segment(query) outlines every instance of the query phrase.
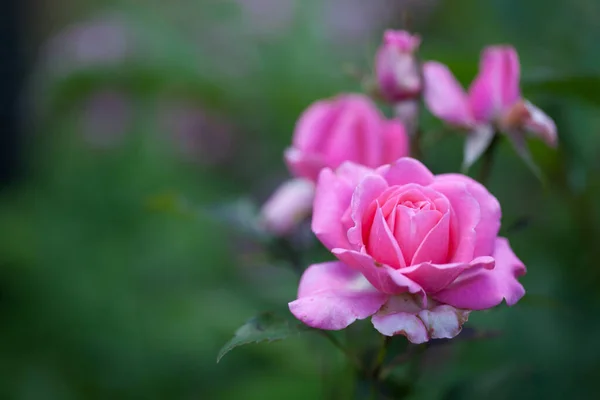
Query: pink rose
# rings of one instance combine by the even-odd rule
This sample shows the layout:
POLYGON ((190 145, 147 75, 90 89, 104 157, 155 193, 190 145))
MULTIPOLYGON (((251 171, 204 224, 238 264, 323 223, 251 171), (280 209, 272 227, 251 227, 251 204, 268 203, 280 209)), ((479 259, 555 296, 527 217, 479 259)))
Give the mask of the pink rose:
POLYGON ((528 101, 522 98, 519 87, 520 73, 520 64, 515 48, 508 46, 489 46, 482 53, 479 72, 467 94, 446 66, 437 62, 426 62, 423 67, 425 82, 424 96, 427 106, 434 115, 452 125, 458 126, 471 131, 465 146, 465 166, 470 166, 486 150, 496 131, 507 133, 517 148, 522 151, 524 146, 523 141, 525 134, 529 133, 543 140, 550 146, 555 147, 557 143, 557 131, 553 120, 528 101))
POLYGON ((376 167, 393 161, 408 154, 408 139, 403 126, 400 122, 385 119, 372 101, 367 96, 356 94, 339 95, 332 99, 319 101, 311 105, 302 115, 297 123, 294 134, 292 147, 286 150, 285 159, 289 168, 293 175, 316 181, 320 171, 326 167, 335 168, 347 160, 370 167, 376 167))
POLYGON ((421 92, 421 80, 418 63, 414 53, 417 51, 420 44, 420 37, 416 35, 411 35, 410 32, 389 30, 385 32, 383 43, 380 47, 377 53, 376 58, 375 68, 381 94, 388 100, 394 102, 398 102, 416 97, 421 92))
POLYGON ((458 334, 470 311, 491 308, 505 300, 512 306, 526 293, 516 278, 525 273, 525 267, 513 253, 506 239, 498 237, 501 214, 499 202, 482 185, 466 176, 455 174, 434 175, 418 161, 410 158, 403 158, 392 164, 373 169, 346 162, 335 171, 326 169, 321 172, 317 185, 312 224, 313 232, 340 261, 312 265, 305 271, 299 286, 298 299, 289 304, 291 312, 300 320, 312 327, 331 330, 343 329, 356 320, 372 316, 373 326, 384 335, 404 334, 412 343, 421 343, 433 338, 452 338, 458 334))

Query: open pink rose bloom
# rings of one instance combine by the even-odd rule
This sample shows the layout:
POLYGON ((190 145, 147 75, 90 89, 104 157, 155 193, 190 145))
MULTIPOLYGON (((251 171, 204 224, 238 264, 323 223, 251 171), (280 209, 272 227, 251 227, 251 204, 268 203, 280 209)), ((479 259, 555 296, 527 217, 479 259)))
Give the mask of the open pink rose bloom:
POLYGON ((452 338, 458 334, 471 311, 491 308, 505 300, 509 306, 514 304, 526 293, 517 278, 525 273, 525 267, 512 251, 507 240, 498 236, 501 214, 499 202, 482 185, 468 177, 456 174, 434 175, 418 161, 410 158, 402 158, 392 164, 372 169, 349 162, 344 163, 337 170, 325 169, 319 175, 313 212, 312 229, 324 245, 337 257, 338 261, 314 264, 305 271, 299 286, 298 299, 289 304, 291 312, 307 325, 320 329, 337 330, 345 328, 356 320, 371 316, 374 327, 385 336, 403 334, 414 344, 438 338, 452 338))

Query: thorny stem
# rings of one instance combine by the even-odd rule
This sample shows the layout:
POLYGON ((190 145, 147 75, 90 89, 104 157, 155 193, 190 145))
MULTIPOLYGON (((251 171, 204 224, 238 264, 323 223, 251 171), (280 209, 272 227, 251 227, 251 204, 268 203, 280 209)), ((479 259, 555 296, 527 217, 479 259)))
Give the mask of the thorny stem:
POLYGON ((491 174, 494 158, 499 142, 499 135, 495 134, 490 144, 483 154, 482 159, 482 163, 481 168, 479 174, 478 180, 481 184, 486 185, 489 178, 491 174))

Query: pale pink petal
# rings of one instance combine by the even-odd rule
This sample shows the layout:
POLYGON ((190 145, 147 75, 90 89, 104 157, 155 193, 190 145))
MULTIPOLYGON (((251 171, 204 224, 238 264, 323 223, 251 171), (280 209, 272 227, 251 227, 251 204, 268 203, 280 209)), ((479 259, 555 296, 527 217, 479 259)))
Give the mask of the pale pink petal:
POLYGON ((490 270, 484 269, 476 269, 465 271, 452 285, 432 296, 438 301, 459 308, 473 310, 481 310, 493 307, 505 300, 509 306, 515 304, 525 293, 523 286, 518 282, 517 278, 525 273, 525 268, 521 261, 515 256, 511 249, 507 239, 503 238, 497 238, 494 254, 495 268, 490 270))
POLYGON ((553 120, 540 109, 528 101, 524 101, 524 104, 528 112, 528 117, 524 122, 524 130, 541 139, 550 147, 556 147, 558 138, 557 135, 557 129, 553 120))
POLYGON ((426 328, 430 339, 450 339, 455 337, 462 331, 462 325, 467 321, 470 312, 466 310, 460 310, 448 305, 441 305, 429 310, 423 310, 418 315, 426 328))
POLYGON ((468 176, 459 174, 441 174, 436 177, 436 182, 455 182, 465 184, 468 192, 477 201, 479 210, 479 222, 475 228, 476 234, 476 240, 473 257, 488 256, 492 254, 496 245, 496 238, 500 229, 501 211, 500 204, 496 198, 481 184, 468 176))
POLYGON ((421 305, 419 300, 412 295, 406 293, 389 297, 387 301, 372 318, 373 326, 383 334, 389 336, 400 334, 406 336, 412 343, 424 343, 431 339, 452 338, 459 334, 468 317, 470 311, 457 309, 451 306, 438 304, 434 301, 430 301, 431 304, 421 305))
POLYGON ((374 315, 371 320, 375 328, 382 334, 386 336, 404 335, 411 343, 419 344, 427 342, 429 338, 426 328, 422 320, 413 314, 399 312, 399 313, 387 315, 374 315))
POLYGON ((432 114, 452 125, 469 127, 474 121, 467 95, 464 90, 450 71, 447 66, 437 62, 426 62, 423 66, 423 73, 425 81, 424 97, 426 105, 432 114))
POLYGON ((468 169, 481 157, 488 148, 496 134, 492 125, 486 124, 478 125, 469 132, 465 140, 463 163, 462 165, 463 169, 468 169))
POLYGON ((342 217, 350 205, 353 192, 359 182, 363 179, 366 174, 372 174, 373 170, 351 163, 344 163, 337 169, 335 173, 329 169, 324 169, 321 173, 318 182, 313 209, 312 230, 319 239, 327 248, 331 249, 336 247, 349 248, 347 236, 347 232, 342 223, 342 217))
POLYGON ((405 157, 406 158, 401 158, 395 162, 388 165, 385 165, 377 169, 377 173, 381 175, 386 180, 390 186, 397 185, 404 185, 410 183, 415 183, 424 186, 431 184, 434 180, 433 174, 419 161, 413 158, 405 157))
POLYGON ((406 266, 401 250, 385 220, 382 213, 381 208, 378 207, 371 228, 368 242, 366 245, 367 253, 380 263, 389 265, 394 268, 402 268, 406 266))
POLYGON ((418 284, 428 293, 435 293, 445 288, 449 285, 454 282, 457 277, 466 270, 473 268, 480 269, 480 268, 493 269, 495 261, 493 257, 479 257, 468 263, 435 264, 426 262, 403 269, 400 272, 405 276, 418 284))
MULTIPOLYGON (((354 226, 348 230, 347 236, 349 241, 357 250, 361 248, 363 244, 363 237, 362 226, 365 221, 364 215, 368 208, 388 187, 387 183, 380 175, 372 174, 364 177, 356 187, 353 193, 350 206, 351 212, 351 216, 354 226)), ((368 221, 369 225, 372 222, 368 221)))
POLYGON ((476 229, 481 220, 481 215, 480 206, 475 197, 469 191, 466 183, 455 180, 441 178, 446 175, 440 175, 430 187, 446 196, 451 204, 453 213, 451 216, 451 235, 449 259, 450 262, 470 262, 474 257, 478 239, 476 229))
POLYGON ((305 178, 316 182, 316 181, 321 170, 326 167, 324 159, 320 154, 314 153, 307 153, 292 147, 285 150, 284 157, 287 166, 291 174, 297 177, 305 178))
POLYGON ((385 302, 388 296, 379 292, 359 273, 340 262, 329 262, 311 265, 304 273, 299 286, 298 299, 289 303, 290 311, 300 320, 309 326, 320 329, 333 330, 343 329, 358 319, 363 319, 375 313, 385 302))
POLYGON ((479 74, 473 82, 469 91, 469 99, 473 113, 477 121, 490 121, 495 118, 498 118, 503 111, 507 109, 519 100, 520 94, 519 86, 520 74, 520 68, 518 56, 514 48, 507 46, 492 46, 485 49, 482 55, 479 74))
POLYGON ((314 197, 315 187, 314 182, 304 179, 291 179, 282 184, 269 199, 262 208, 260 218, 262 223, 268 231, 278 235, 285 235, 292 231, 296 225, 311 214, 314 197))

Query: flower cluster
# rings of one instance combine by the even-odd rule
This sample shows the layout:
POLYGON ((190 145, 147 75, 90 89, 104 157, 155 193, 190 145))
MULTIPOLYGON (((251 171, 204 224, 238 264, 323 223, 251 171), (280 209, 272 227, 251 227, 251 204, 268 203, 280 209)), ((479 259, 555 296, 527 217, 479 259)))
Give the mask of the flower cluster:
POLYGON ((262 220, 266 228, 278 236, 290 233, 300 221, 312 214, 312 230, 336 260, 308 266, 300 281, 297 299, 289 303, 290 310, 300 320, 311 327, 327 330, 342 330, 356 320, 370 317, 375 329, 385 336, 404 335, 413 343, 457 336, 471 311, 488 309, 505 301, 509 306, 517 303, 526 292, 517 279, 525 273, 525 267, 513 252, 507 239, 498 236, 501 222, 501 205, 484 185, 465 175, 449 174, 434 175, 417 159, 409 157, 409 140, 420 133, 414 129, 418 109, 422 99, 430 112, 451 126, 466 131, 464 163, 467 168, 481 157, 497 134, 504 133, 523 155, 525 134, 540 136, 549 146, 557 146, 557 133, 553 121, 540 110, 522 97, 519 88, 520 65, 516 51, 509 46, 491 46, 483 51, 479 73, 467 94, 444 64, 432 61, 421 63, 416 55, 422 39, 404 31, 387 31, 376 56, 375 71, 380 97, 393 106, 396 114, 391 120, 385 117, 370 98, 361 94, 345 94, 312 104, 298 120, 291 147, 285 151, 285 161, 295 178, 283 184, 262 208, 262 220))

